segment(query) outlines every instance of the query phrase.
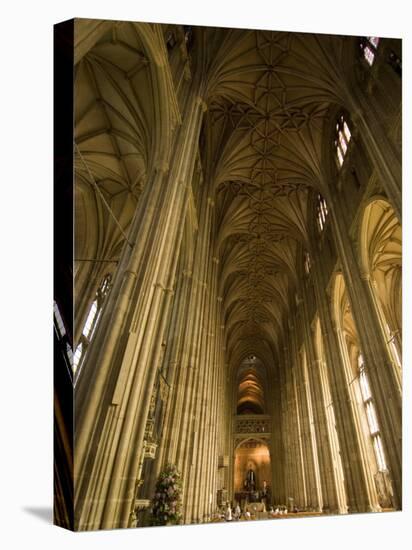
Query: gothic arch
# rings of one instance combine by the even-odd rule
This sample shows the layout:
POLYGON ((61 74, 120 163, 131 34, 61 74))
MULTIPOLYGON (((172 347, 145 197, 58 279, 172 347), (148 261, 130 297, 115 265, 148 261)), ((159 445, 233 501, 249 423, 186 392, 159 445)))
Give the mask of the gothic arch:
POLYGON ((367 280, 370 291, 374 301, 381 324, 383 333, 387 340, 390 353, 395 364, 400 368, 402 344, 402 228, 394 210, 389 202, 384 197, 372 197, 365 208, 362 217, 359 231, 360 253, 361 266, 367 280))
MULTIPOLYGON (((370 418, 365 407, 365 402, 361 376, 359 368, 362 352, 356 327, 348 297, 344 278, 341 273, 336 273, 334 277, 332 296, 332 303, 333 313, 340 350, 346 373, 346 382, 351 402, 352 415, 355 423, 359 441, 364 472, 369 491, 370 507, 376 511, 381 510, 378 500, 377 477, 379 473, 379 463, 374 448, 374 440, 371 436, 370 418)), ((372 414, 380 416, 380 412, 374 410, 372 414)), ((367 365, 365 372, 368 378, 367 365)))
MULTIPOLYGON (((118 261, 144 188, 156 169, 166 166, 169 161, 172 131, 179 118, 170 83, 171 78, 163 58, 167 56, 160 28, 142 23, 110 22, 90 28, 90 20, 76 27, 85 31, 76 43, 79 48, 75 70, 75 198, 77 210, 75 225, 76 242, 81 244, 77 250, 84 253, 88 260, 118 261)), ((85 281, 92 276, 98 279, 99 266, 90 267, 87 263, 81 263, 76 266, 77 277, 85 281)), ((84 302, 76 304, 79 310, 87 309, 90 293, 78 292, 84 302)))

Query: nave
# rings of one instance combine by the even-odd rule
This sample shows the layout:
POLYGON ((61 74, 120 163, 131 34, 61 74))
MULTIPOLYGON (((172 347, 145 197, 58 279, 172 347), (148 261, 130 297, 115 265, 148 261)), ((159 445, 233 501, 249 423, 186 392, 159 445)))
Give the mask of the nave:
MULTIPOLYGON (((89 530, 177 523, 183 524, 398 510, 402 509, 402 361, 401 40, 375 37, 356 37, 77 19, 74 23, 75 187, 74 327, 72 333, 66 329, 70 313, 56 294, 55 303, 56 338, 67 363, 74 389, 74 529, 89 530), (172 500, 161 495, 169 482, 172 500)), ((61 524, 70 524, 64 482, 60 482, 56 516, 61 524)))

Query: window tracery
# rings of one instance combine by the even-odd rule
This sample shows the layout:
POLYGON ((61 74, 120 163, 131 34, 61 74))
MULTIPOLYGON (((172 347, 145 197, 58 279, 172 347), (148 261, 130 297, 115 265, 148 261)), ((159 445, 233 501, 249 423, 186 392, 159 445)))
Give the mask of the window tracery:
POLYGON ((360 47, 362 51, 363 56, 369 65, 372 66, 375 60, 376 55, 378 46, 380 41, 380 37, 374 37, 370 36, 364 38, 361 42, 360 47))
POLYGON ((348 150, 349 145, 352 135, 348 125, 343 115, 342 114, 336 124, 335 133, 335 139, 334 143, 339 167, 343 165, 344 160, 348 150))
POLYGON ((111 288, 111 282, 112 278, 110 274, 107 274, 96 292, 95 298, 89 310, 79 342, 73 355, 73 372, 76 373, 84 357, 88 347, 92 339, 101 314, 104 301, 111 288))
POLYGON ((61 314, 60 310, 56 301, 54 301, 53 309, 54 317, 54 326, 57 339, 59 341, 60 347, 65 357, 66 363, 72 369, 73 361, 73 354, 71 344, 70 344, 68 335, 63 318, 61 314))
POLYGON ((378 466, 379 471, 383 471, 387 470, 386 462, 381 439, 379 426, 373 401, 368 377, 366 371, 362 354, 359 352, 358 359, 359 379, 362 398, 366 413, 370 434, 372 438, 373 446, 378 466))
POLYGON ((317 216, 317 220, 319 232, 323 232, 328 214, 328 210, 327 206, 326 201, 321 194, 318 194, 317 199, 317 210, 316 208, 317 216))

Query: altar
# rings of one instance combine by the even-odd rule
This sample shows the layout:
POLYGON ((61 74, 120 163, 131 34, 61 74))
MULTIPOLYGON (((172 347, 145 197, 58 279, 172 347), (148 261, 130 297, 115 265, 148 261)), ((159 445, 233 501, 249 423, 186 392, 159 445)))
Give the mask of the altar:
POLYGON ((250 502, 246 504, 244 509, 245 513, 249 513, 252 520, 253 519, 258 520, 262 519, 266 519, 268 518, 268 514, 264 502, 250 502))
POLYGON ((259 513, 266 512, 265 504, 262 502, 250 502, 245 505, 245 511, 247 511, 253 514, 259 513))
POLYGON ((243 509, 246 504, 253 503, 260 503, 261 501, 259 491, 243 491, 235 493, 235 501, 237 501, 243 509))

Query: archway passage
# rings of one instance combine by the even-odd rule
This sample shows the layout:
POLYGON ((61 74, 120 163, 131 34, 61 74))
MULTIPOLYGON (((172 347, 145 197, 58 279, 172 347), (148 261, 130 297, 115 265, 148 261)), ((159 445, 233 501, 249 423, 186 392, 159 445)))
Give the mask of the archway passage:
POLYGON ((271 467, 271 458, 270 451, 267 444, 263 441, 258 439, 248 439, 240 444, 235 450, 234 465, 234 492, 235 500, 241 505, 242 509, 247 502, 252 502, 261 501, 265 483, 269 489, 272 476, 271 467))

